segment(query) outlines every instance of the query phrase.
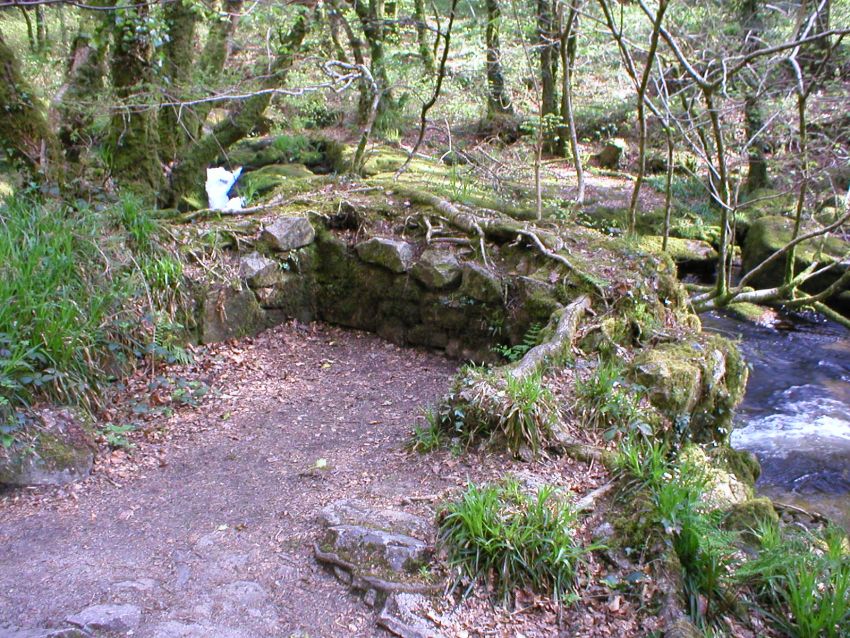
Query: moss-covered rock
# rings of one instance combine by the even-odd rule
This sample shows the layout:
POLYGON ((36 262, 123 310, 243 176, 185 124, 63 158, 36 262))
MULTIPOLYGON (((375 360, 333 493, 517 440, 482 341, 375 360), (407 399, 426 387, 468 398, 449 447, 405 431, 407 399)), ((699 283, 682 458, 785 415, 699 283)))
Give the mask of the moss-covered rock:
POLYGON ((260 238, 272 251, 282 252, 297 249, 308 245, 313 242, 315 235, 314 229, 307 217, 295 216, 281 216, 263 228, 260 238))
POLYGON ((762 497, 750 499, 732 506, 725 515, 722 525, 727 529, 747 533, 757 529, 764 524, 770 524, 779 525, 779 517, 770 499, 762 497))
POLYGON ((356 245, 355 249, 360 259, 367 263, 377 265, 396 273, 407 272, 411 267, 414 256, 413 246, 407 242, 379 237, 375 237, 356 245))
POLYGON ((461 279, 461 271, 459 263, 453 253, 448 250, 426 249, 411 270, 411 274, 427 288, 433 290, 445 289, 454 286, 461 279))
POLYGON ((499 302, 502 298, 502 284, 500 278, 484 266, 471 262, 463 264, 462 273, 462 281, 459 293, 482 303, 490 303, 499 302))
POLYGON ((679 462, 686 466, 690 466, 690 471, 700 472, 705 483, 702 498, 703 502, 711 509, 717 509, 726 510, 754 498, 754 490, 752 485, 745 483, 721 464, 716 463, 699 445, 688 445, 680 453, 679 462))
MULTIPOLYGON (((795 257, 795 272, 798 273, 816 261, 822 264, 841 262, 827 272, 809 281, 804 287, 806 291, 814 293, 821 291, 832 283, 844 273, 848 267, 847 256, 850 252, 850 243, 835 236, 810 239, 797 246, 795 257)), ((794 220, 785 217, 769 216, 758 219, 750 228, 743 249, 743 271, 748 271, 755 267, 790 241, 793 233, 794 220)), ((785 258, 778 258, 751 281, 755 287, 773 287, 781 284, 784 276, 785 258)))
POLYGON ((50 485, 61 485, 87 477, 93 465, 95 446, 85 420, 81 414, 69 408, 50 407, 39 411, 34 415, 34 421, 38 422, 37 427, 27 428, 11 446, 0 448, 0 485, 17 486, 50 485))
MULTIPOLYGON (((708 242, 694 239, 686 239, 675 237, 668 237, 667 252, 676 264, 690 268, 700 268, 707 269, 713 266, 718 257, 718 253, 708 242)), ((655 235, 641 236, 638 241, 640 248, 647 252, 658 254, 662 253, 663 237, 655 235)))
POLYGON ((647 389, 649 399, 656 408, 676 425, 679 435, 700 442, 727 441, 731 432, 733 411, 744 395, 748 370, 737 348, 733 342, 717 336, 702 336, 686 343, 668 343, 647 349, 637 355, 631 366, 631 376, 638 383, 647 389))
MULTIPOLYGON (((302 164, 273 164, 242 175, 239 184, 239 191, 243 193, 250 192, 257 196, 261 196, 282 186, 292 186, 294 181, 298 181, 302 184, 308 185, 310 180, 316 176, 302 164)), ((301 190, 300 186, 292 190, 301 190)))
POLYGON ((761 466, 756 456, 751 452, 747 450, 741 450, 728 447, 719 447, 718 461, 742 481, 754 487, 761 473, 761 466))
POLYGON ((593 160, 602 168, 613 170, 618 169, 623 161, 628 149, 628 144, 623 138, 614 138, 605 144, 601 150, 593 156, 593 160))
POLYGON ((265 257, 256 252, 251 253, 240 258, 239 271, 240 276, 244 278, 250 287, 255 288, 273 287, 279 278, 281 272, 279 262, 265 257))
POLYGON ((253 292, 249 290, 235 289, 231 286, 219 285, 208 289, 201 300, 200 308, 199 329, 201 342, 207 344, 256 334, 267 327, 267 319, 253 292))

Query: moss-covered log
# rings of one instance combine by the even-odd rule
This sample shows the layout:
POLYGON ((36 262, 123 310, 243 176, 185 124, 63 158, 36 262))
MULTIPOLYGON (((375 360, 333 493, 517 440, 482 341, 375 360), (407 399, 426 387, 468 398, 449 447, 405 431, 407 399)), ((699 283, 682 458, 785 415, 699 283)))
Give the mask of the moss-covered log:
POLYGON ((175 167, 171 176, 171 186, 164 199, 169 204, 177 206, 183 196, 193 191, 200 184, 204 169, 216 160, 222 152, 249 134, 254 128, 265 111, 272 98, 272 90, 281 87, 307 32, 308 20, 300 14, 289 33, 281 41, 271 72, 267 74, 260 91, 236 105, 222 122, 217 125, 211 133, 202 137, 199 141, 189 148, 182 160, 175 167))
POLYGON ((43 106, 35 96, 32 89, 23 77, 14 51, 5 41, 0 32, 0 109, 3 113, 3 124, 0 128, 0 143, 8 156, 17 161, 34 177, 40 180, 44 179, 61 184, 63 173, 63 164, 61 150, 57 138, 51 129, 43 106))

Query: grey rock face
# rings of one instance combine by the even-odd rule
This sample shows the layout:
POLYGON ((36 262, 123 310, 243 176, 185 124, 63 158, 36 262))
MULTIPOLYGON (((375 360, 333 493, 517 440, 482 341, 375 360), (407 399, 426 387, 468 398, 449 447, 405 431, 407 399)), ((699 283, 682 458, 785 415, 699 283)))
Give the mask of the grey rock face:
POLYGON ((270 249, 281 252, 296 249, 308 245, 315 240, 315 232, 308 219, 301 217, 280 217, 263 229, 260 238, 269 245, 270 249))
POLYGON ((375 509, 360 501, 352 499, 334 502, 319 512, 319 519, 327 528, 341 525, 366 527, 379 530, 392 531, 424 540, 428 540, 433 534, 432 524, 422 518, 402 511, 385 509, 375 509))
POLYGON ((381 266, 395 273, 407 272, 410 268, 414 256, 413 247, 408 243, 401 241, 376 237, 356 245, 355 249, 360 259, 365 262, 381 266))
POLYGON ((450 251, 427 249, 423 253, 417 263, 413 266, 411 273, 414 277, 429 289, 436 290, 447 288, 455 284, 460 280, 461 272, 457 259, 450 251))
POLYGON ((279 264, 274 260, 265 257, 256 252, 241 257, 239 271, 240 276, 246 279, 248 285, 252 288, 261 288, 273 286, 279 278, 280 268, 279 264))
POLYGON ((139 626, 141 619, 141 611, 138 606, 126 604, 104 604, 89 607, 77 614, 66 618, 67 622, 88 631, 126 632, 139 626))
POLYGON ((421 595, 405 593, 396 593, 388 597, 377 619, 377 624, 400 638, 441 638, 446 635, 427 619, 425 615, 434 615, 428 600, 421 595))

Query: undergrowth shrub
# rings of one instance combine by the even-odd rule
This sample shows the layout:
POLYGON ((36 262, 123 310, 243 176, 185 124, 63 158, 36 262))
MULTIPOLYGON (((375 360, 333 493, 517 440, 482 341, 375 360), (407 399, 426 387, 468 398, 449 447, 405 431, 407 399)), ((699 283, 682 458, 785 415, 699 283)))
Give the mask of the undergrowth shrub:
POLYGON ((439 542, 447 554, 449 563, 457 574, 456 587, 463 582, 468 582, 467 593, 477 581, 486 582, 503 602, 517 589, 528 588, 553 596, 558 602, 566 600, 573 586, 577 568, 582 556, 591 548, 581 547, 574 536, 575 516, 569 504, 560 500, 551 486, 544 486, 533 496, 523 493, 516 482, 508 480, 500 484, 479 487, 471 483, 460 499, 445 506, 439 515, 439 542))
POLYGON ((644 436, 650 436, 653 430, 648 413, 641 406, 641 390, 625 381, 623 368, 616 362, 604 359, 597 367, 591 375, 585 379, 576 376, 575 388, 577 401, 576 406, 577 415, 585 427, 603 430, 606 438, 611 441, 619 432, 637 431, 644 436))

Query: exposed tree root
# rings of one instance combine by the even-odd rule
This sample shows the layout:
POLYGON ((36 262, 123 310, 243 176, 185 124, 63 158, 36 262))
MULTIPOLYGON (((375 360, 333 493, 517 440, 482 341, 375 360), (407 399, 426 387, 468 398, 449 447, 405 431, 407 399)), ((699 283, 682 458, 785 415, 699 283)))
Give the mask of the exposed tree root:
POLYGON ((591 287, 603 302, 607 304, 607 295, 596 279, 576 266, 565 256, 559 252, 563 247, 561 240, 553 235, 533 230, 526 225, 512 219, 497 211, 484 210, 488 215, 479 215, 473 212, 468 212, 451 202, 426 192, 402 187, 399 191, 407 198, 418 203, 429 206, 441 213, 449 224, 469 234, 477 235, 482 246, 485 239, 499 243, 505 243, 513 240, 518 236, 526 238, 542 255, 564 267, 580 281, 591 287), (547 241, 553 245, 554 250, 546 245, 547 241))

